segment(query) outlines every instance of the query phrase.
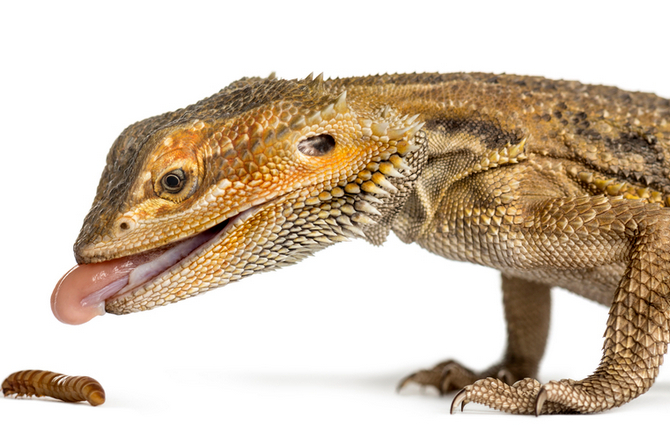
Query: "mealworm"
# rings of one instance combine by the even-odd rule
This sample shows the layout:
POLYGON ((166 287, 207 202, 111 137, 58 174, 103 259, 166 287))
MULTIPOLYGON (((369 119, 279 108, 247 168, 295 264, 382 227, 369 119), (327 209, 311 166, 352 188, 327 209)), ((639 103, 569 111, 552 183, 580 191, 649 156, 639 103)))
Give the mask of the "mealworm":
POLYGON ((91 377, 83 376, 69 376, 48 371, 34 370, 23 370, 10 375, 2 382, 2 389, 4 396, 14 395, 19 396, 35 396, 39 397, 46 396, 55 398, 67 402, 88 401, 93 407, 105 403, 105 393, 100 383, 91 377))

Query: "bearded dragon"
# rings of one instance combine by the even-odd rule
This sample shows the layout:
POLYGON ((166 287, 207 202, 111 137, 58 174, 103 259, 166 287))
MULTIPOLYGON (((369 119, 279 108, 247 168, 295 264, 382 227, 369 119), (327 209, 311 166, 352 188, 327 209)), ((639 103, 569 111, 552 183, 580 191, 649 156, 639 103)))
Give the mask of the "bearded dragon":
POLYGON ((362 238, 378 246, 392 230, 403 242, 414 243, 445 258, 476 263, 500 270, 508 340, 503 360, 486 371, 475 372, 452 360, 408 376, 399 386, 412 382, 436 387, 442 392, 458 390, 451 411, 472 401, 515 414, 594 413, 622 405, 649 390, 657 375, 669 342, 670 228, 670 118, 670 101, 654 95, 536 77, 459 73, 390 75, 325 80, 320 76, 297 80, 246 77, 194 105, 135 123, 126 129, 113 144, 93 204, 74 247, 78 265, 59 282, 51 299, 54 312, 61 321, 80 324, 105 311, 120 314, 147 310, 181 300, 254 274, 293 264, 323 248, 347 239, 362 238), (535 379, 548 335, 551 287, 560 287, 610 307, 602 359, 594 373, 581 381, 561 380, 542 384, 535 379))

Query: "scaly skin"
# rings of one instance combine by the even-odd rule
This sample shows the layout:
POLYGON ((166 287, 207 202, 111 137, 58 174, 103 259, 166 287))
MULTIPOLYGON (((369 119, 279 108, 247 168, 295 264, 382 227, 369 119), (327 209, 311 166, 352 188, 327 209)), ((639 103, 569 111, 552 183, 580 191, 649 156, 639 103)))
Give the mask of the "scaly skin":
POLYGON ((509 342, 502 362, 479 374, 451 360, 403 380, 436 387, 444 392, 461 388, 453 407, 473 401, 512 413, 593 413, 621 405, 649 390, 657 374, 669 342, 670 213, 663 207, 670 203, 670 102, 651 94, 630 93, 614 88, 538 78, 481 74, 375 76, 332 80, 243 79, 195 105, 136 123, 125 130, 112 147, 94 202, 74 249, 79 263, 99 262, 162 248, 229 221, 227 228, 195 253, 141 287, 107 302, 106 311, 118 314, 145 310, 189 297, 248 275, 288 265, 340 240, 359 237, 380 245, 391 229, 406 243, 414 242, 442 257, 481 264, 501 270, 509 342), (559 286, 611 307, 602 362, 592 375, 580 381, 562 380, 542 385, 534 379, 544 350, 549 325, 550 287, 559 286))

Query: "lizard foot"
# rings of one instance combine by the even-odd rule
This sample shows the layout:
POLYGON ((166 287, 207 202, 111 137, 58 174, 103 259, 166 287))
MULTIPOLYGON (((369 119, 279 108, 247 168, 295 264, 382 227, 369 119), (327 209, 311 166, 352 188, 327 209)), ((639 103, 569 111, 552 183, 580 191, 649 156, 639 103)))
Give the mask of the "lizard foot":
POLYGON ((471 402, 483 404, 494 409, 514 414, 533 414, 537 416, 544 414, 593 413, 606 410, 618 404, 603 392, 597 389, 597 385, 593 385, 586 381, 563 380, 550 382, 542 386, 536 379, 526 378, 511 385, 494 378, 487 378, 478 381, 464 388, 455 396, 451 406, 451 414, 460 406, 461 412, 466 404, 471 402))
POLYGON ((481 373, 476 373, 453 360, 449 360, 438 364, 431 369, 418 371, 404 378, 397 386, 397 390, 400 391, 410 383, 415 383, 422 386, 430 386, 435 387, 442 396, 449 392, 459 390, 480 380, 487 377, 495 377, 510 384, 516 380, 514 375, 502 365, 497 365, 481 373))

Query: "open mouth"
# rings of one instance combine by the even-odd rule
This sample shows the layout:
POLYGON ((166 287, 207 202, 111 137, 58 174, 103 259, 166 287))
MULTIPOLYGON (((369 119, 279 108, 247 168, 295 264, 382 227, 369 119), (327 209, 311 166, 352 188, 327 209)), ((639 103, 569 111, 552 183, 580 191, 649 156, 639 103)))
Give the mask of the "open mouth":
POLYGON ((130 273, 116 280, 81 300, 81 306, 97 305, 115 296, 119 297, 128 293, 148 282, 161 273, 166 271, 225 230, 230 220, 229 219, 201 233, 186 239, 158 249, 137 255, 139 261, 145 261, 134 267, 130 273))
POLYGON ((106 302, 126 297, 131 293, 162 275, 167 274, 180 263, 189 261, 191 257, 198 256, 204 249, 223 238, 234 224, 254 212, 255 207, 243 212, 189 238, 147 252, 98 263, 83 264, 76 266, 63 276, 52 293, 51 304, 54 315, 62 322, 70 324, 80 324, 104 313, 106 302))

